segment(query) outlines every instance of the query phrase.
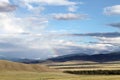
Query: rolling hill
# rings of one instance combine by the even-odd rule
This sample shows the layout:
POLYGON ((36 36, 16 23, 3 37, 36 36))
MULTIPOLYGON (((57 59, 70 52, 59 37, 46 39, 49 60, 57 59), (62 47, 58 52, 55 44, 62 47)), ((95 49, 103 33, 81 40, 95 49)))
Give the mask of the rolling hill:
POLYGON ((38 72, 43 72, 56 71, 53 69, 51 69, 46 66, 37 64, 26 64, 14 62, 2 60, 0 60, 0 71, 26 71, 35 72, 33 71, 38 72))

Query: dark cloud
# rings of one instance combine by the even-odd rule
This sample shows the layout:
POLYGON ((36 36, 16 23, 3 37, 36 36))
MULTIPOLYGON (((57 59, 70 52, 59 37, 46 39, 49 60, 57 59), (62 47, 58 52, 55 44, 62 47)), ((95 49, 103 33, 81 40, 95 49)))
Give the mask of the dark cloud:
POLYGON ((4 2, 1 2, 0 5, 0 12, 10 12, 16 10, 17 6, 16 5, 12 5, 8 3, 4 2))
POLYGON ((87 36, 100 37, 108 37, 112 38, 116 37, 120 37, 120 33, 118 32, 109 32, 107 33, 92 33, 80 34, 67 34, 69 37, 69 35, 72 36, 87 36))
POLYGON ((113 27, 120 28, 120 22, 116 22, 118 23, 114 23, 106 24, 109 26, 113 27))

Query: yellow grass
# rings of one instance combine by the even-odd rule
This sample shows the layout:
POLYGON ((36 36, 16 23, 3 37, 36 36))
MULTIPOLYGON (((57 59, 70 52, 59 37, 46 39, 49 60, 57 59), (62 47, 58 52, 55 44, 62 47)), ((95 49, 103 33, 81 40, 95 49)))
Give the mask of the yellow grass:
POLYGON ((120 76, 118 75, 111 76, 113 75, 109 76, 99 75, 75 75, 67 74, 59 72, 55 73, 57 72, 39 72, 41 73, 35 72, 23 72, 19 71, 15 72, 13 71, 9 71, 11 72, 1 72, 0 75, 0 80, 119 80, 120 78, 120 76))
POLYGON ((8 61, 0 60, 0 71, 33 71, 31 72, 36 71, 38 72, 45 71, 43 72, 48 71, 46 72, 50 71, 48 72, 52 71, 56 71, 53 69, 51 69, 44 65, 36 64, 27 64, 12 62, 8 61))
MULTIPOLYGON (((76 75, 63 73, 59 71, 57 71, 53 69, 46 67, 48 66, 37 64, 25 64, 13 62, 7 61, 0 61, 0 80, 119 80, 120 78, 120 76, 118 75, 114 75, 114 76, 112 75, 108 76, 110 75, 104 76, 106 75, 76 75)), ((114 65, 110 65, 111 67, 120 66, 116 64, 114 65)), ((103 64, 97 64, 100 66, 103 64)), ((105 65, 104 63, 103 68, 105 65)), ((107 64, 106 66, 108 66, 107 64)), ((54 67, 53 65, 52 67, 54 67)), ((59 67, 58 65, 57 67, 59 67)))
POLYGON ((71 62, 71 65, 69 61, 69 63, 65 62, 63 64, 61 63, 54 63, 54 64, 49 66, 49 67, 54 69, 58 69, 62 71, 67 71, 65 70, 69 71, 68 70, 72 71, 77 70, 120 70, 120 63, 115 62, 103 63, 97 63, 93 62, 92 64, 92 62, 86 63, 79 63, 79 65, 77 61, 77 63, 75 62, 71 62), (66 63, 66 64, 65 65, 65 63, 66 63))

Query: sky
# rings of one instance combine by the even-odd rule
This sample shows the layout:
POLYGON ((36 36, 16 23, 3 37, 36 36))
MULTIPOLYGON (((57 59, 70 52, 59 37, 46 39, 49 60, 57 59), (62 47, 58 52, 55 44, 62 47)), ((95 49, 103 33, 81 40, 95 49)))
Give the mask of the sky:
POLYGON ((83 54, 96 54, 112 52, 120 51, 120 0, 103 0, 105 1, 97 0, 0 0, 0 56, 3 57, 24 58, 45 59, 47 58, 70 54, 78 54, 76 53, 83 54))

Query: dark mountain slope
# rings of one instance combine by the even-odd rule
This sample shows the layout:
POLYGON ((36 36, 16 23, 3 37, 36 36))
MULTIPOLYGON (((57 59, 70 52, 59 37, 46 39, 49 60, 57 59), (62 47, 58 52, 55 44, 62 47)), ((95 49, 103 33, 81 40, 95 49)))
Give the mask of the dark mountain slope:
POLYGON ((107 54, 102 54, 88 55, 76 55, 78 54, 72 55, 74 54, 70 55, 67 55, 54 58, 48 59, 49 61, 60 62, 70 61, 74 60, 78 60, 89 61, 102 62, 116 61, 120 61, 120 52, 115 52, 107 54))

